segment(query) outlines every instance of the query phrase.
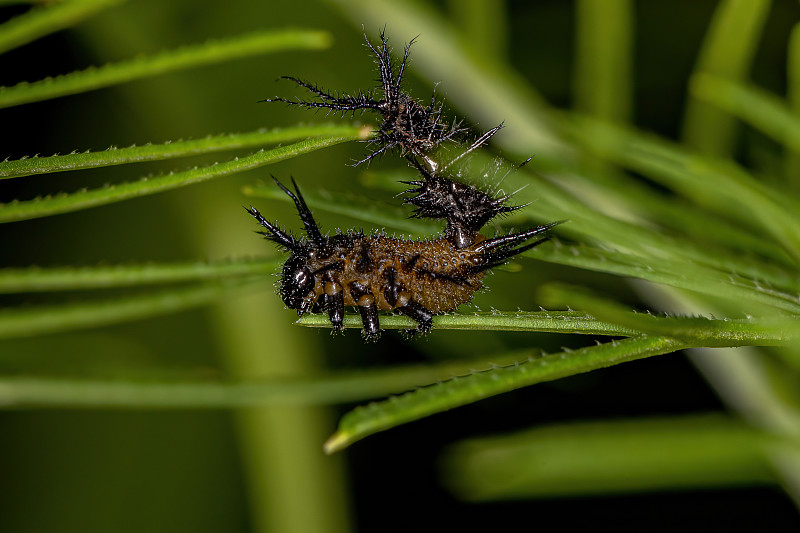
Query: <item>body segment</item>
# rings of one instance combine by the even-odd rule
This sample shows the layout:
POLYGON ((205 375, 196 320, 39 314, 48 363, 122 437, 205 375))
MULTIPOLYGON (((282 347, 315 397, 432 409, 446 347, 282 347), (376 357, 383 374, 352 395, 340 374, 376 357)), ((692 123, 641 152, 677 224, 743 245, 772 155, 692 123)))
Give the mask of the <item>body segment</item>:
POLYGON ((368 291, 378 310, 387 311, 403 307, 412 300, 420 304, 433 313, 449 311, 470 300, 474 292, 482 286, 481 282, 484 272, 470 272, 474 253, 469 249, 456 250, 445 238, 421 241, 406 240, 380 235, 341 234, 329 238, 334 253, 325 257, 313 256, 308 263, 312 271, 319 272, 314 291, 309 297, 315 300, 325 295, 331 296, 341 292, 345 306, 356 306, 365 304, 364 288, 368 291))

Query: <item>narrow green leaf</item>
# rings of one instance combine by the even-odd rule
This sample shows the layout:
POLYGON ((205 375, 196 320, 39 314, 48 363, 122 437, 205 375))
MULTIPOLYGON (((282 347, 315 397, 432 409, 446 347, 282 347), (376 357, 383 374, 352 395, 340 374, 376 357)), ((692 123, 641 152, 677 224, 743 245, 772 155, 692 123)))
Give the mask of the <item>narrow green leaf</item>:
MULTIPOLYGON (((468 314, 448 314, 436 316, 434 322, 436 329, 449 330, 549 332, 617 336, 635 336, 639 331, 598 320, 581 312, 564 311, 514 312, 491 311, 468 314)), ((416 323, 408 317, 396 315, 380 316, 380 326, 385 329, 405 329, 414 328, 416 323)), ((296 321, 300 325, 314 327, 330 327, 330 320, 325 315, 307 315, 296 321)), ((361 329, 362 325, 360 317, 356 315, 345 316, 344 327, 361 329)))
POLYGON ((338 430, 324 445, 326 453, 336 452, 369 435, 488 397, 545 381, 549 381, 621 363, 672 352, 687 347, 678 341, 661 337, 639 337, 543 356, 517 364, 457 378, 382 401, 359 407, 345 415, 340 422, 338 430))
MULTIPOLYGON (((733 81, 741 81, 746 78, 756 51, 771 4, 771 0, 722 0, 717 7, 703 43, 694 73, 706 73, 720 76, 733 81)), ((690 98, 687 105, 683 129, 683 137, 688 145, 703 153, 724 156, 729 155, 732 150, 736 132, 735 123, 730 116, 706 103, 690 98)))
MULTIPOLYGON (((310 191, 303 191, 303 196, 311 209, 318 209, 336 214, 343 215, 374 224, 380 227, 388 227, 397 229, 418 237, 439 233, 442 229, 442 225, 419 219, 409 219, 410 210, 392 205, 388 205, 378 201, 351 193, 342 194, 323 190, 318 192, 310 191)), ((273 183, 258 183, 251 186, 247 186, 242 189, 243 194, 253 197, 266 198, 287 202, 293 201, 273 183)), ((324 225, 324 221, 320 221, 324 225)))
POLYGON ((272 405, 304 405, 352 402, 404 392, 415 387, 448 379, 455 375, 463 375, 479 369, 488 369, 503 361, 503 356, 493 362, 468 360, 448 361, 443 363, 328 373, 299 378, 280 377, 250 381, 203 381, 182 379, 135 381, 128 380, 57 377, 11 376, 0 377, 0 409, 31 408, 144 409, 148 408, 171 409, 210 409, 272 405))
MULTIPOLYGON (((800 117, 800 23, 796 23, 792 29, 787 48, 786 90, 788 103, 793 117, 800 117)), ((785 179, 795 197, 800 196, 800 150, 795 149, 793 144, 787 142, 788 152, 786 156, 785 173, 785 179)))
POLYGON ((0 339, 26 337, 98 327, 170 313, 205 304, 230 294, 234 291, 252 291, 257 289, 272 290, 272 285, 268 277, 261 276, 235 282, 202 284, 195 287, 164 290, 146 294, 68 304, 33 306, 22 308, 9 308, 0 310, 0 339))
POLYGON ((261 151, 246 157, 239 157, 224 163, 218 163, 185 171, 100 188, 27 201, 17 201, 0 205, 0 222, 9 222, 37 218, 80 210, 165 191, 223 176, 257 168, 330 146, 353 140, 363 139, 368 131, 364 128, 353 127, 350 135, 339 135, 313 138, 290 145, 261 151))
POLYGON ((800 151, 800 117, 790 109, 786 102, 774 95, 755 86, 731 81, 720 77, 707 74, 697 74, 690 80, 690 94, 699 100, 709 103, 754 126, 775 140, 784 144, 793 151, 800 151))
POLYGON ((488 2, 481 0, 448 0, 448 11, 452 21, 454 19, 462 35, 468 36, 472 51, 496 60, 505 60, 508 56, 508 38, 509 34, 506 3, 502 1, 488 2))
POLYGON ((462 499, 483 501, 508 499, 622 493, 675 489, 724 487, 778 483, 764 455, 764 450, 779 443, 778 439, 722 415, 697 415, 687 417, 659 418, 553 425, 511 435, 461 441, 445 451, 443 480, 453 493, 462 499))
POLYGON ((576 30, 577 48, 575 72, 573 82, 573 91, 575 95, 575 108, 582 112, 614 122, 629 122, 631 110, 632 29, 633 9, 631 0, 580 0, 576 5, 577 26, 576 30))
POLYGON ((445 361, 441 363, 332 373, 300 378, 280 378, 243 382, 176 379, 139 381, 60 377, 9 376, 0 378, 0 408, 32 408, 143 409, 151 408, 168 409, 210 409, 268 405, 328 404, 357 401, 406 391, 415 387, 473 373, 496 369, 498 365, 511 364, 531 351, 527 350, 472 360, 445 361))
MULTIPOLYGON (((261 31, 239 36, 213 40, 199 45, 187 46, 153 55, 110 64, 30 83, 26 82, 10 87, 0 87, 0 108, 55 98, 102 88, 168 72, 196 67, 269 52, 299 49, 319 50, 329 47, 332 41, 331 35, 327 32, 311 30, 294 30, 261 31)), ((73 4, 69 2, 62 5, 73 4)))
POLYGON ((794 313, 800 313, 800 295, 775 289, 766 284, 731 274, 723 274, 704 269, 688 262, 661 260, 652 263, 632 255, 585 245, 573 244, 566 246, 556 241, 552 246, 543 245, 526 254, 539 260, 640 279, 689 290, 701 294, 725 298, 738 303, 745 301, 764 305, 794 313))
POLYGON ((73 0, 46 7, 37 7, 0 25, 0 54, 9 50, 26 44, 46 35, 72 26, 100 11, 123 2, 125 0, 73 0))
POLYGON ((282 259, 270 259, 268 260, 240 260, 212 263, 197 262, 187 263, 78 267, 59 267, 41 268, 37 267, 0 269, 0 293, 46 292, 51 291, 98 289, 196 281, 215 281, 234 278, 273 274, 282 259))
POLYGON ((797 316, 789 317, 752 317, 744 319, 714 319, 706 317, 668 316, 661 317, 646 313, 636 313, 615 301, 600 297, 584 288, 565 284, 553 283, 543 287, 538 298, 547 306, 556 306, 564 305, 582 310, 603 321, 644 334, 673 337, 693 346, 711 347, 758 346, 774 346, 787 345, 800 338, 800 323, 797 316))
POLYGON ((354 126, 330 123, 306 126, 257 130, 252 132, 208 136, 202 139, 179 141, 122 148, 112 147, 100 152, 88 152, 42 157, 38 156, 0 162, 0 179, 47 173, 68 171, 148 161, 163 160, 180 157, 301 140, 311 137, 326 136, 352 135, 354 126))
POLYGON ((796 260, 800 260, 800 233, 796 230, 800 223, 800 204, 794 199, 779 195, 757 180, 732 161, 704 156, 689 151, 665 140, 640 132, 583 117, 574 117, 570 132, 574 139, 597 154, 625 167, 640 172, 664 185, 685 195, 700 206, 711 209, 725 216, 741 212, 747 213, 748 217, 738 217, 741 222, 758 228, 770 230, 796 260))
MULTIPOLYGON (((693 247, 704 251, 707 263, 712 256, 721 260, 716 265, 726 264, 732 270, 739 270, 742 262, 753 256, 765 256, 784 266, 791 266, 794 270, 795 263, 780 245, 741 225, 735 225, 713 212, 699 209, 690 200, 680 197, 671 197, 668 202, 663 193, 622 172, 604 166, 596 170, 594 164, 591 172, 581 168, 580 173, 569 167, 554 168, 559 180, 571 190, 580 191, 581 197, 587 199, 594 208, 610 215, 615 215, 635 225, 655 226, 663 229, 662 233, 673 235, 681 243, 689 241, 693 247), (710 248, 717 249, 716 253, 708 253, 710 248)), ((759 261, 760 270, 767 266, 763 261, 759 261)))

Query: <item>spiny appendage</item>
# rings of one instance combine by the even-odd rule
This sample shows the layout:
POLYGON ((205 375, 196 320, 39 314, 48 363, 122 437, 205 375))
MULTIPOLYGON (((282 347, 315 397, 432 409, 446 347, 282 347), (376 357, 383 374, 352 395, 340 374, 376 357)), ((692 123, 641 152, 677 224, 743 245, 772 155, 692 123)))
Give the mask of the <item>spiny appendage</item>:
POLYGON ((360 110, 379 110, 380 102, 375 100, 371 94, 360 91, 355 95, 330 93, 326 92, 317 85, 289 76, 281 76, 281 79, 286 79, 292 81, 316 95, 320 101, 313 101, 298 99, 293 100, 281 97, 260 100, 260 102, 280 102, 292 105, 296 105, 312 109, 327 109, 331 112, 340 112, 345 113, 349 111, 354 113, 360 110))
POLYGON ((483 272, 506 263, 512 257, 536 247, 549 239, 548 231, 563 221, 557 221, 518 232, 513 232, 500 236, 484 240, 472 246, 471 250, 480 255, 481 261, 475 263, 470 270, 470 274, 483 272), (533 242, 514 248, 533 238, 537 238, 533 242))
MULTIPOLYGON (((373 258, 369 257, 364 236, 359 234, 323 236, 294 180, 294 193, 273 177, 277 185, 293 200, 303 222, 308 239, 296 238, 265 219, 254 207, 244 209, 268 231, 258 232, 288 251, 290 255, 283 267, 279 293, 287 307, 296 310, 299 316, 309 312, 327 311, 335 333, 342 330, 345 302, 358 307, 362 318, 363 334, 367 340, 376 340, 380 334, 378 314, 378 303, 370 282, 370 269, 374 270, 373 258), (365 270, 359 279, 340 279, 338 275, 354 270, 365 270)), ((415 332, 424 333, 430 330, 433 314, 413 299, 395 277, 388 277, 382 285, 384 289, 383 297, 393 308, 410 317, 418 324, 415 332)))
POLYGON ((489 138, 502 128, 502 123, 487 132, 453 160, 442 166, 440 172, 432 172, 415 158, 407 158, 421 175, 422 179, 403 183, 413 186, 404 192, 413 196, 404 199, 404 203, 416 206, 412 217, 446 220, 445 235, 456 248, 466 248, 474 243, 480 229, 495 217, 510 213, 525 206, 506 206, 507 196, 496 197, 471 185, 464 184, 444 174, 448 168, 468 154, 487 142, 489 138))
POLYGON ((366 42, 373 54, 378 67, 383 98, 377 101, 372 94, 359 91, 357 95, 330 93, 313 84, 288 76, 281 77, 296 83, 314 95, 317 100, 290 99, 278 97, 261 101, 266 102, 281 102, 313 109, 327 109, 331 112, 377 111, 382 117, 382 123, 375 137, 371 142, 379 147, 363 159, 356 162, 354 166, 370 161, 389 150, 397 148, 407 153, 420 157, 444 141, 453 140, 467 128, 461 128, 461 121, 455 120, 449 125, 443 118, 443 105, 436 102, 435 90, 428 106, 419 103, 402 90, 402 81, 413 40, 405 46, 403 59, 398 69, 393 63, 391 52, 384 32, 380 31, 381 45, 376 48, 365 34, 366 42))

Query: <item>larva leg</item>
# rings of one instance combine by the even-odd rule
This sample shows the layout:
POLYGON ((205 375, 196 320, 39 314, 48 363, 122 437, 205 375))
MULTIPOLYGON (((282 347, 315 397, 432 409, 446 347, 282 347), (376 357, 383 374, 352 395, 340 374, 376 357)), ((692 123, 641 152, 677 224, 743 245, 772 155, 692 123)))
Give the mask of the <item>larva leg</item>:
MULTIPOLYGON (((403 290, 402 285, 398 283, 395 269, 391 267, 384 269, 383 275, 386 280, 384 291, 384 297, 388 303, 392 306, 398 305, 398 300, 403 290)), ((403 306, 402 302, 399 306, 403 306)))
POLYGON ((411 334, 418 333, 427 334, 431 329, 433 321, 433 314, 423 306, 411 299, 405 306, 398 308, 401 312, 412 319, 417 322, 417 328, 414 330, 407 330, 406 333, 411 334))
POLYGON ((362 335, 363 334, 367 340, 377 340, 380 335, 379 322, 377 307, 374 303, 367 305, 362 305, 358 307, 362 319, 363 327, 362 335))
POLYGON ((361 315, 363 327, 362 333, 367 340, 376 340, 380 335, 378 312, 374 296, 368 287, 358 282, 354 282, 349 285, 350 293, 357 306, 361 315))
POLYGON ((327 301, 328 305, 328 310, 329 316, 334 332, 340 332, 343 328, 344 304, 343 293, 339 292, 328 297, 327 301))

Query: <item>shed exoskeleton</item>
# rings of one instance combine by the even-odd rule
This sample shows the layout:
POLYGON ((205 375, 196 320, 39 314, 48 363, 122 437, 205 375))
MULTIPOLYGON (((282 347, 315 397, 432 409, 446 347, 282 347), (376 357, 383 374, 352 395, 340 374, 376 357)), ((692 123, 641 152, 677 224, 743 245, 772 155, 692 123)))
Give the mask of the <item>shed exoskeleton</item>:
POLYGON ((389 150, 399 148, 405 153, 425 159, 433 169, 437 164, 425 154, 444 141, 453 140, 465 130, 458 119, 449 124, 443 118, 443 105, 436 101, 435 92, 427 106, 412 98, 402 87, 403 78, 413 40, 405 46, 403 58, 399 68, 395 68, 385 34, 382 30, 380 34, 381 45, 377 49, 365 34, 366 43, 374 56, 379 72, 382 97, 375 97, 372 91, 359 91, 356 95, 328 93, 317 85, 289 76, 282 76, 311 92, 317 100, 290 99, 279 96, 261 101, 266 102, 281 102, 313 109, 326 109, 330 112, 374 111, 382 116, 382 122, 373 141, 379 147, 354 165, 367 162, 389 150))

